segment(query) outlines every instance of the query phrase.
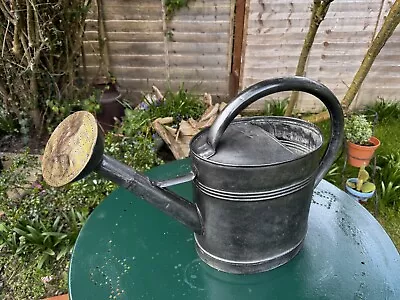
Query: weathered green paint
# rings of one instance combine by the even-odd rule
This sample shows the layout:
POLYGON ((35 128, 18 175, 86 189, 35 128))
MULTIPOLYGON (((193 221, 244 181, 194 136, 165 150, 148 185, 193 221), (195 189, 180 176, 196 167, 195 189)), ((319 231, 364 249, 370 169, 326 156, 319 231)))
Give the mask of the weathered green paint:
MULTIPOLYGON (((108 299, 163 299, 211 299, 215 300, 230 299, 260 300, 281 299, 379 299, 400 299, 400 257, 392 242, 376 220, 361 206, 341 191, 324 180, 315 190, 313 203, 311 207, 308 232, 303 249, 292 261, 272 271, 253 275, 232 275, 216 271, 200 261, 195 253, 193 235, 183 226, 123 189, 118 189, 102 202, 95 210, 80 233, 72 258, 69 277, 70 296, 72 300, 108 299)), ((164 179, 183 174, 189 169, 189 160, 183 160, 161 166, 148 173, 153 178, 164 179)), ((174 191, 188 198, 192 197, 191 183, 175 186, 174 191)))

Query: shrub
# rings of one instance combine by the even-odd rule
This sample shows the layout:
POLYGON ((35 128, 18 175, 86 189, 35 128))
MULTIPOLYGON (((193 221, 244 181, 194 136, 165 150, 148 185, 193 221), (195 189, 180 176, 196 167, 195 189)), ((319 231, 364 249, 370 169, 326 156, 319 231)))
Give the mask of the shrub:
POLYGON ((355 144, 364 145, 368 145, 369 141, 373 134, 372 129, 372 124, 367 119, 364 115, 353 115, 345 121, 345 135, 347 140, 355 144))
POLYGON ((378 156, 377 163, 378 178, 380 182, 380 192, 379 197, 381 202, 386 206, 391 206, 395 208, 399 207, 400 201, 400 152, 398 152, 383 156, 378 156))
POLYGON ((264 111, 264 115, 271 116, 284 116, 289 102, 288 98, 286 98, 282 100, 277 100, 265 101, 264 111))
POLYGON ((40 0, 36 1, 1 1, 0 19, 1 25, 0 30, 0 37, 3 45, 2 58, 0 62, 0 92, 2 96, 0 102, 5 109, 19 125, 26 135, 30 129, 40 133, 44 121, 53 117, 52 111, 47 110, 46 101, 53 100, 59 104, 67 104, 81 96, 82 87, 77 85, 76 75, 79 67, 79 59, 85 25, 85 20, 92 1, 72 0, 66 4, 57 0, 40 0))
POLYGON ((396 102, 388 101, 382 98, 379 98, 374 104, 367 106, 367 110, 375 112, 378 116, 379 121, 381 122, 385 122, 391 120, 396 120, 400 119, 400 103, 396 102))

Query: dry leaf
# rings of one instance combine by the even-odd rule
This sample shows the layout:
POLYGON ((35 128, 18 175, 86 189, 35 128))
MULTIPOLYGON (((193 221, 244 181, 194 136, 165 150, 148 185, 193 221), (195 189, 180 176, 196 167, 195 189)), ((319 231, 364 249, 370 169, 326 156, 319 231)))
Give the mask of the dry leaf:
POLYGON ((227 103, 223 102, 220 103, 219 112, 222 112, 227 105, 227 103))
POLYGON ((218 103, 216 104, 215 105, 210 107, 211 109, 212 110, 207 110, 202 116, 199 121, 204 121, 208 119, 217 114, 218 114, 219 105, 218 103))
POLYGON ((153 84, 152 89, 153 91, 159 101, 161 101, 165 98, 164 97, 158 88, 154 85, 153 84))
POLYGON ((212 96, 210 94, 206 93, 205 93, 203 97, 203 102, 208 106, 212 106, 212 96))
POLYGON ((193 136, 199 132, 199 130, 195 127, 194 127, 188 122, 183 120, 180 124, 179 130, 183 135, 188 136, 193 136))
POLYGON ((155 122, 157 122, 164 125, 167 124, 171 124, 173 121, 173 117, 166 117, 162 118, 159 118, 154 121, 155 122))

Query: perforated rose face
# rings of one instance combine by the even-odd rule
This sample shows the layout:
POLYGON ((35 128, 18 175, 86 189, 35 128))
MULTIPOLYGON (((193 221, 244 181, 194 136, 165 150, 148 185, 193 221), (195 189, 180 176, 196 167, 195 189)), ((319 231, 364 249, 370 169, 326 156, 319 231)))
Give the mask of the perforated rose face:
POLYGON ((91 113, 84 111, 79 111, 69 116, 58 125, 48 141, 44 152, 42 166, 42 171, 44 179, 49 185, 57 187, 64 185, 72 181, 78 176, 90 160, 96 141, 98 133, 97 121, 91 113))

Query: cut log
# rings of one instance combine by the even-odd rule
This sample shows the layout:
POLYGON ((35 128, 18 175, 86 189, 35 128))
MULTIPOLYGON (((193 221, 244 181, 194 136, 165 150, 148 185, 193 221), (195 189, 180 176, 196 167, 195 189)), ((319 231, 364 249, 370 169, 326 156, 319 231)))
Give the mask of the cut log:
MULTIPOLYGON (((227 104, 222 102, 223 103, 212 104, 212 96, 206 93, 203 97, 203 101, 208 107, 202 116, 197 121, 191 118, 187 120, 182 120, 179 125, 178 130, 166 125, 173 123, 173 117, 159 118, 152 122, 153 127, 158 134, 165 142, 168 146, 176 159, 181 159, 187 157, 190 151, 189 146, 191 139, 203 129, 212 125, 220 112, 225 108, 227 104)), ((152 91, 156 94, 159 94, 154 86, 152 91)))
POLYGON ((175 141, 175 137, 174 133, 171 132, 171 128, 175 131, 174 129, 164 125, 158 122, 158 119, 157 119, 152 123, 153 127, 159 136, 163 139, 170 149, 176 159, 181 159, 187 157, 187 153, 184 153, 182 145, 180 145, 179 141, 175 141))

